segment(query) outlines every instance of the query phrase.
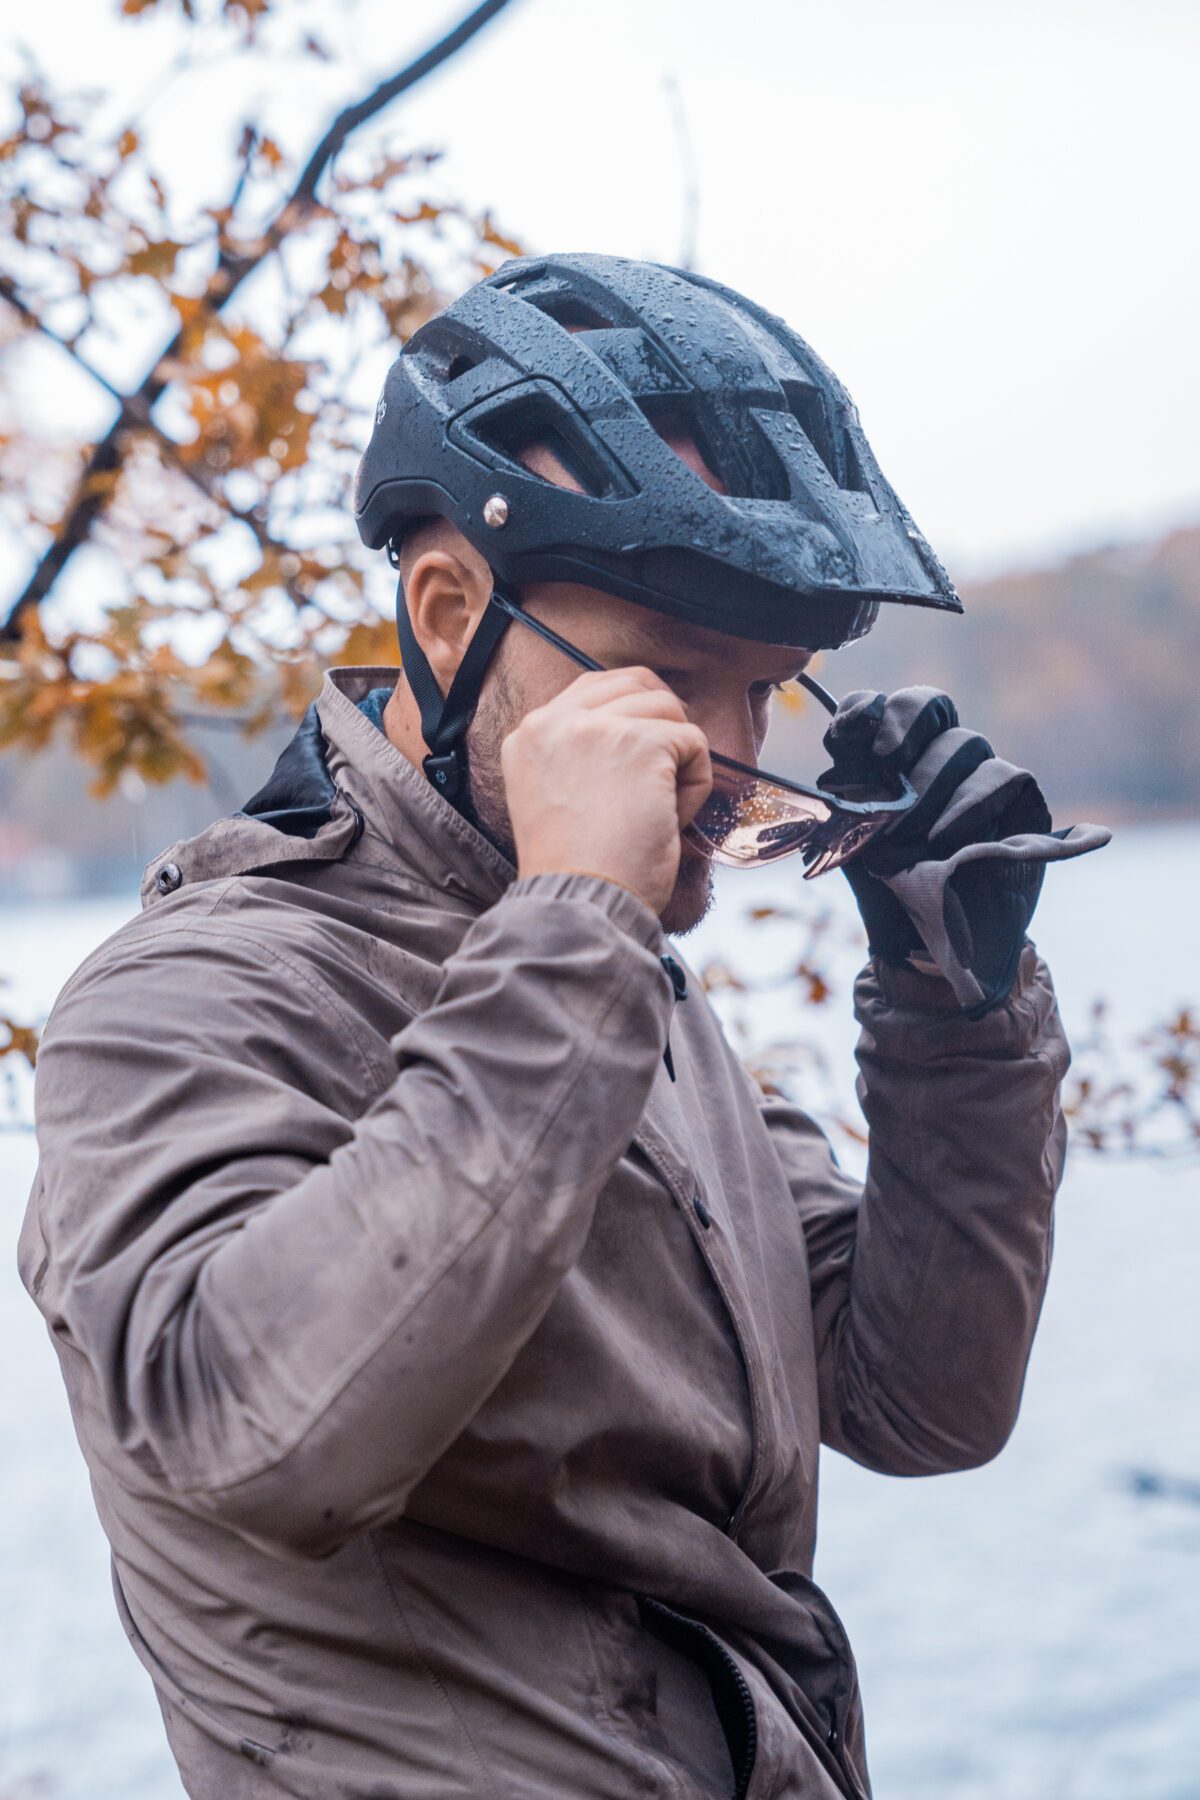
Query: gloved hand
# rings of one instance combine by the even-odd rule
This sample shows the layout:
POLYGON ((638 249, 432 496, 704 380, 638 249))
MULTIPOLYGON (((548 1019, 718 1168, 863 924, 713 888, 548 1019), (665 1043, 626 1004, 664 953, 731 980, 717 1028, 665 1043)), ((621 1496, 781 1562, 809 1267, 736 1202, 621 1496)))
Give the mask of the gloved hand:
POLYGON ((963 1011, 975 1019, 1001 1003, 1010 992, 1047 863, 1077 856, 1107 844, 1110 831, 1088 824, 1053 832, 1048 807, 1034 776, 996 757, 984 737, 961 728, 953 701, 933 688, 913 687, 888 695, 862 690, 843 699, 823 739, 833 763, 818 784, 834 792, 870 787, 902 773, 918 792, 918 800, 843 867, 860 907, 872 954, 893 965, 927 957, 948 980, 963 1011))

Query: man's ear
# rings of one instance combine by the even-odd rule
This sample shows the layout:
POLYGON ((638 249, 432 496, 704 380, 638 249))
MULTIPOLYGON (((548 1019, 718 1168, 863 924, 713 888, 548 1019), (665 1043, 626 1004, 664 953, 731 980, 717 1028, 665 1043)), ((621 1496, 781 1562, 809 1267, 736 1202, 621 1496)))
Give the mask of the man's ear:
POLYGON ((447 692, 490 597, 492 582, 487 564, 464 539, 461 551, 441 545, 420 551, 404 574, 404 593, 413 631, 443 694, 447 692))

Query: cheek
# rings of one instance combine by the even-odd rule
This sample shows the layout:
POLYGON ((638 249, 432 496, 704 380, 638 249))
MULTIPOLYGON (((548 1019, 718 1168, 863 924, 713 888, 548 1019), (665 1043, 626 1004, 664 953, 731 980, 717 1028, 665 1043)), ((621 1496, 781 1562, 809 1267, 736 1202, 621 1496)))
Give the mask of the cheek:
POLYGON ((548 703, 572 683, 580 671, 558 651, 518 625, 511 625, 502 643, 496 670, 498 682, 505 689, 508 709, 514 724, 527 713, 548 703))
POLYGON ((690 709, 690 715, 705 733, 714 749, 741 761, 755 761, 765 739, 771 716, 769 696, 755 697, 744 693, 734 698, 696 706, 690 709))
POLYGON ((542 704, 550 695, 542 689, 546 687, 545 672, 536 658, 530 658, 524 639, 526 635, 519 626, 510 626, 489 666, 476 711, 476 721, 490 740, 498 744, 529 711, 542 704))

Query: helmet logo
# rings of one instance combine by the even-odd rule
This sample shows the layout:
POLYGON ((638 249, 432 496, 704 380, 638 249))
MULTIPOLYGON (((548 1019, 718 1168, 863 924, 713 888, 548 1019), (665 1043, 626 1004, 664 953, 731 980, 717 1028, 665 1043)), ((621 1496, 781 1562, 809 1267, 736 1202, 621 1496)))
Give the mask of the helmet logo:
POLYGON ((486 525, 493 528, 503 527, 507 523, 509 516, 509 504, 506 498, 500 494, 493 494, 485 503, 483 509, 483 519, 486 525))
POLYGON ((385 393, 381 393, 377 406, 375 416, 375 422, 376 426, 382 424, 386 414, 387 406, 385 393))

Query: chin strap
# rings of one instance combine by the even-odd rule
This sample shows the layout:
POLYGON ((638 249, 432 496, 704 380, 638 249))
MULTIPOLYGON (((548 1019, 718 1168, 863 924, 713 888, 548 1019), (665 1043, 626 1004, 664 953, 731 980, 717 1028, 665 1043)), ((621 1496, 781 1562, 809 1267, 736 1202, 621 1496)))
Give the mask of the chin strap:
MULTIPOLYGON (((444 697, 413 630, 401 581, 398 585, 396 619, 404 673, 419 708, 423 740, 430 749, 422 764, 429 781, 461 812, 475 823, 469 797, 465 735, 476 707, 486 669, 510 621, 506 612, 489 601, 449 687, 444 697)), ((395 552, 389 549, 392 562, 396 566, 395 552)))

